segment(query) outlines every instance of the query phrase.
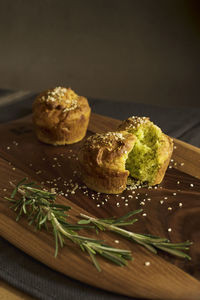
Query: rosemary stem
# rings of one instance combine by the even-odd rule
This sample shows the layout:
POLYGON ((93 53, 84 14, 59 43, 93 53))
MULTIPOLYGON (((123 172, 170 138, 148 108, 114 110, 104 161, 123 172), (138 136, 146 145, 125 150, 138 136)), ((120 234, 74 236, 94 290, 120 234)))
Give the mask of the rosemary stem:
POLYGON ((130 238, 134 238, 135 235, 137 235, 133 233, 125 230, 116 226, 112 225, 113 224, 108 224, 104 222, 89 216, 81 213, 80 216, 86 219, 90 220, 95 223, 99 224, 111 231, 117 232, 118 233, 126 237, 130 238))

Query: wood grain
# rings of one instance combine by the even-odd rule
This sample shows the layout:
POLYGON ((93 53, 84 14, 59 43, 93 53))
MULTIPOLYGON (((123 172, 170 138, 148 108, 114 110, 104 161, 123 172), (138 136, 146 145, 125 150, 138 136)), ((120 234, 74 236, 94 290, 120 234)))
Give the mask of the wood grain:
POLYGON ((0 280, 0 299, 3 300, 33 300, 35 299, 31 297, 24 293, 20 291, 15 288, 12 287, 3 281, 0 280))
MULTIPOLYGON (((79 280, 100 288, 125 295, 150 299, 200 299, 200 264, 199 260, 200 252, 200 237, 199 233, 200 223, 199 215, 200 211, 200 168, 199 162, 200 154, 199 149, 182 142, 175 140, 176 148, 173 155, 173 160, 162 184, 155 189, 140 188, 134 191, 126 191, 120 196, 99 194, 87 190, 82 186, 79 176, 77 153, 81 143, 63 147, 55 147, 43 144, 37 141, 32 130, 31 117, 9 123, 0 127, 0 132, 2 141, 0 147, 0 170, 1 174, 0 185, 1 192, 0 205, 0 235, 28 254, 56 270, 79 280), (54 242, 53 237, 45 232, 36 233, 32 227, 26 225, 26 221, 22 219, 19 223, 15 223, 15 213, 9 209, 9 205, 4 201, 3 196, 9 196, 11 189, 8 183, 11 180, 15 182, 27 176, 39 182, 43 182, 46 187, 55 187, 67 195, 66 197, 58 196, 58 202, 72 206, 71 221, 77 221, 77 216, 81 211, 98 217, 119 216, 131 210, 142 207, 147 216, 140 216, 138 222, 129 229, 136 232, 149 233, 168 237, 173 241, 181 242, 189 239, 195 242, 190 251, 192 262, 183 261, 166 254, 153 255, 138 245, 133 244, 110 233, 102 233, 99 237, 105 239, 109 244, 132 250, 134 259, 127 267, 121 268, 99 258, 102 268, 102 273, 98 273, 90 261, 88 256, 72 245, 68 243, 66 247, 60 251, 57 259, 54 258, 54 242), (74 185, 79 187, 71 194, 70 179, 74 185), (149 267, 144 266, 147 260, 151 263, 149 267), (119 245, 114 244, 115 239, 119 240, 119 245), (173 228, 169 234, 167 228, 173 228), (178 204, 183 203, 181 208, 178 204)), ((105 131, 115 129, 120 121, 96 115, 92 115, 88 133, 105 131)), ((81 233, 94 237, 93 232, 87 231, 81 233)))

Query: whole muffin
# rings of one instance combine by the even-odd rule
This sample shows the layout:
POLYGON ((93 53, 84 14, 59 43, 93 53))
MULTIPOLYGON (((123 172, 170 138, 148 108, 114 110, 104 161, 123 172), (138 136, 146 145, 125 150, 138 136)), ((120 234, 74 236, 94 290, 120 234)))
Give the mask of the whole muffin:
POLYGON ((134 135, 125 131, 120 131, 118 132, 110 132, 103 134, 96 134, 91 136, 86 140, 79 153, 79 159, 80 167, 82 175, 83 182, 90 188, 98 192, 113 194, 117 194, 122 192, 126 187, 129 171, 125 169, 125 164, 129 153, 133 148, 136 139, 134 135))
POLYGON ((173 140, 162 132, 161 129, 152 122, 146 117, 141 117, 133 116, 122 122, 118 129, 120 130, 124 130, 135 135, 136 137, 136 141, 132 150, 130 153, 126 162, 126 169, 128 169, 131 177, 142 182, 145 182, 149 185, 155 185, 161 183, 165 174, 167 167, 168 167, 173 150, 173 140))
POLYGON ((45 143, 55 145, 61 145, 70 144, 78 142, 83 139, 86 133, 89 121, 91 110, 88 103, 87 98, 77 95, 71 88, 57 87, 56 88, 45 91, 39 94, 36 98, 33 104, 33 122, 35 129, 36 135, 39 140, 45 143))

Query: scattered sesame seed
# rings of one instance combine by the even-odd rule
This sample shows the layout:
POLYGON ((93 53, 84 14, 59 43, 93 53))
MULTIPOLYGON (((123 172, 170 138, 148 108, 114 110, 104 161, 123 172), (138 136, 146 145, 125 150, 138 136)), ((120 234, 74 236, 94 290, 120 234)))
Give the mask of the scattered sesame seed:
POLYGON ((119 241, 120 240, 115 240, 115 244, 116 242, 118 245, 119 241))
POLYGON ((184 164, 184 162, 180 163, 181 166, 185 165, 184 164))
POLYGON ((141 205, 143 205, 144 207, 145 203, 146 202, 141 201, 140 204, 141 205))
POLYGON ((7 150, 10 150, 10 146, 7 146, 7 150))
POLYGON ((120 205, 119 201, 118 203, 117 201, 116 206, 119 207, 120 205))
POLYGON ((142 216, 146 217, 148 215, 145 213, 143 213, 142 216))
POLYGON ((169 197, 164 197, 165 200, 169 199, 167 198, 169 197))
POLYGON ((11 169, 14 171, 17 169, 14 167, 11 169))
POLYGON ((191 182, 190 187, 194 187, 194 183, 193 185, 191 182))
POLYGON ((145 264, 145 266, 150 266, 150 262, 148 261, 146 261, 145 264))
POLYGON ((168 228, 168 232, 171 232, 173 230, 170 228, 168 228))
POLYGON ((172 207, 168 207, 168 210, 172 210, 172 207))
POLYGON ((97 204, 97 207, 100 207, 100 204, 97 204))
POLYGON ((125 203, 125 206, 128 206, 128 203, 125 203))
POLYGON ((180 201, 179 206, 180 207, 184 206, 183 205, 180 201))
POLYGON ((2 190, 5 192, 8 190, 5 188, 2 190))
POLYGON ((177 184, 180 184, 180 181, 177 181, 177 184))
POLYGON ((164 202, 164 200, 160 200, 160 204, 163 204, 164 202))
POLYGON ((172 194, 175 196, 178 194, 175 192, 172 194))

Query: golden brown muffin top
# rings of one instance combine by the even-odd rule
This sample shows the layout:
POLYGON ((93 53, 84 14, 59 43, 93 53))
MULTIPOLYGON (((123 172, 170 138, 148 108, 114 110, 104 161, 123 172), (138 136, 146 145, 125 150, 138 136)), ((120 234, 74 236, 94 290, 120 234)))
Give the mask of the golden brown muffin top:
POLYGON ((66 107, 63 109, 66 111, 68 111, 73 110, 77 108, 79 104, 78 101, 79 96, 70 88, 60 87, 56 87, 56 88, 45 91, 38 95, 35 102, 46 103, 52 106, 53 107, 58 105, 66 107))
POLYGON ((141 125, 146 123, 151 122, 149 118, 150 117, 144 117, 132 116, 125 120, 119 125, 118 129, 120 130, 124 130, 135 129, 139 127, 141 125))
POLYGON ((94 166, 99 166, 110 169, 114 169, 120 171, 125 171, 125 162, 128 156, 128 154, 132 149, 134 145, 136 138, 134 135, 125 131, 120 131, 118 132, 109 132, 102 134, 96 134, 89 137, 84 144, 80 152, 80 159, 86 163, 89 162, 94 166))

